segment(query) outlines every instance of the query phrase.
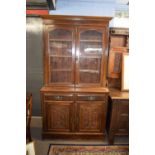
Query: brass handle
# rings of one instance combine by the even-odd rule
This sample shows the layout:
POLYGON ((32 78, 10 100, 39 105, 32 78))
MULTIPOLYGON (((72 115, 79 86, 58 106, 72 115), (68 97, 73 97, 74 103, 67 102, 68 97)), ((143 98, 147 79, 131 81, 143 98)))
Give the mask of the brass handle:
POLYGON ((89 96, 88 99, 91 100, 95 100, 95 96, 89 96))
POLYGON ((60 100, 62 100, 63 97, 61 96, 55 96, 55 99, 60 100))

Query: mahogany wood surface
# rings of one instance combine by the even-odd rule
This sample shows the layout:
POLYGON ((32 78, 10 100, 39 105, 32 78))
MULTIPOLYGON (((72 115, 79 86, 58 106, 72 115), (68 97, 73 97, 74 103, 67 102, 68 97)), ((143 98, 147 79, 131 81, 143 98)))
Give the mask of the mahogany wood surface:
POLYGON ((42 17, 44 21, 44 85, 39 92, 41 92, 43 124, 43 138, 103 138, 105 134, 106 126, 107 107, 109 90, 106 86, 107 81, 106 80, 108 49, 108 44, 109 22, 112 17, 97 17, 75 16, 64 16, 54 15, 50 16, 44 15, 42 17))
POLYGON ((127 92, 122 92, 119 90, 115 89, 111 89, 110 92, 109 100, 108 111, 107 127, 109 142, 111 144, 115 143, 114 142, 114 138, 115 136, 119 136, 128 135, 129 133, 129 93, 127 92))
POLYGON ((112 27, 114 28, 110 28, 109 43, 109 49, 108 66, 108 84, 109 88, 121 88, 121 74, 122 68, 121 70, 122 60, 122 53, 128 53, 129 51, 129 29, 127 28, 120 28, 112 27))

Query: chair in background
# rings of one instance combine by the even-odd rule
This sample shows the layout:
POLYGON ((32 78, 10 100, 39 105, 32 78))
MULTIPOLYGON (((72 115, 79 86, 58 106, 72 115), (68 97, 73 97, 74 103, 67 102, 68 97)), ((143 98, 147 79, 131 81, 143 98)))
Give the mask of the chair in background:
POLYGON ((28 142, 32 141, 31 134, 30 126, 32 114, 32 93, 26 93, 26 142, 28 142))

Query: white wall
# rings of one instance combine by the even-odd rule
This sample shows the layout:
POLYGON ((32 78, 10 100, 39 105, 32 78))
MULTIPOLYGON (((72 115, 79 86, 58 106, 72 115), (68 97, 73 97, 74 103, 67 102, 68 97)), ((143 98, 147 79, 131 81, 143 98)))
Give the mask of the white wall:
POLYGON ((109 16, 114 17, 113 19, 110 23, 110 27, 128 27, 129 25, 129 20, 127 19, 119 18, 115 18, 114 16, 115 14, 115 9, 124 10, 128 10, 128 6, 126 5, 121 5, 116 3, 115 0, 57 0, 56 10, 52 10, 51 9, 50 14, 59 15, 71 15, 88 16, 109 16))

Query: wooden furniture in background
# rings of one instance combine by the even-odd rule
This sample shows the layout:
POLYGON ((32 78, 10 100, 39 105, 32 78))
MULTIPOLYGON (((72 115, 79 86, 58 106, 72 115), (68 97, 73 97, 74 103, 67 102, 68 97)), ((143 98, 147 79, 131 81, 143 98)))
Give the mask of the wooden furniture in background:
POLYGON ((108 108, 108 114, 107 127, 109 142, 111 144, 115 143, 114 142, 114 137, 117 136, 128 135, 129 133, 129 93, 127 92, 122 92, 119 90, 115 89, 111 89, 110 92, 108 108))
POLYGON ((127 49, 122 47, 120 48, 121 47, 117 47, 115 48, 111 48, 109 54, 108 70, 108 77, 113 78, 121 78, 122 60, 122 55, 123 53, 127 53, 127 49))
POLYGON ((110 28, 109 46, 109 50, 108 67, 108 83, 110 88, 114 88, 113 87, 121 89, 121 73, 122 55, 124 53, 128 53, 129 51, 129 32, 128 28, 110 28))
POLYGON ((32 140, 31 137, 31 132, 30 127, 32 112, 32 94, 31 93, 27 93, 26 96, 26 141, 29 142, 32 140))
POLYGON ((41 91, 42 106, 43 126, 43 138, 92 138, 102 138, 105 134, 105 129, 108 95, 109 91, 106 87, 106 74, 108 50, 108 27, 110 17, 95 17, 73 16, 41 16, 44 20, 44 85, 41 91))
POLYGON ((115 47, 124 47, 128 49, 129 47, 129 29, 127 28, 118 28, 114 27, 116 28, 110 28, 110 48, 115 47))

